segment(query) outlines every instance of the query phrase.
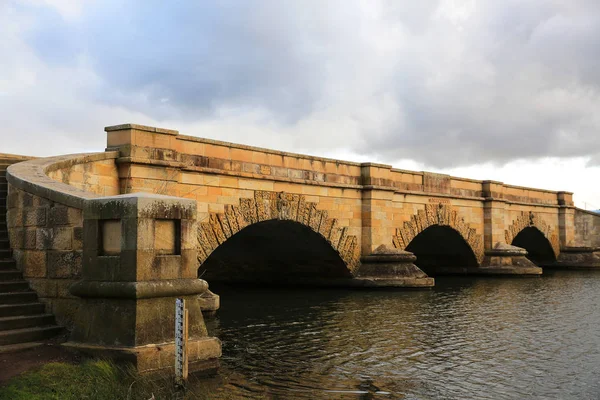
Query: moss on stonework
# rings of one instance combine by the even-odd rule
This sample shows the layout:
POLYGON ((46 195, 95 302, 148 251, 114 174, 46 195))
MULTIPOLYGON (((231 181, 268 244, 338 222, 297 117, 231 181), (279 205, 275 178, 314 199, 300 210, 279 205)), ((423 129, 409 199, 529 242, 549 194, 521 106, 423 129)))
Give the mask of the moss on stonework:
POLYGON ((176 388, 172 378, 164 378, 152 380, 148 377, 138 375, 134 369, 130 367, 119 366, 109 361, 88 361, 78 365, 63 363, 48 363, 38 369, 30 371, 10 380, 4 387, 0 387, 0 400, 77 400, 84 399, 107 400, 139 400, 210 399, 215 397, 208 391, 199 392, 196 384, 194 391, 183 392, 176 388))

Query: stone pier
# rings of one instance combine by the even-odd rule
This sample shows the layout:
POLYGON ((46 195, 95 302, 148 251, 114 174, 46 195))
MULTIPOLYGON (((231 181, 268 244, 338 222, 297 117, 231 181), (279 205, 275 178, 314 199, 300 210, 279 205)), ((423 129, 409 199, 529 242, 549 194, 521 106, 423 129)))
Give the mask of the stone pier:
POLYGON ((71 293, 83 300, 75 319, 68 347, 90 355, 120 359, 133 363, 140 372, 172 371, 174 367, 174 346, 175 300, 179 298, 185 299, 189 314, 189 353, 190 371, 210 372, 216 370, 221 352, 219 339, 208 337, 202 314, 202 296, 209 291, 207 282, 197 278, 196 221, 196 203, 190 200, 142 193, 99 198, 86 202, 83 214, 84 247, 83 252, 82 279, 71 287, 71 293))

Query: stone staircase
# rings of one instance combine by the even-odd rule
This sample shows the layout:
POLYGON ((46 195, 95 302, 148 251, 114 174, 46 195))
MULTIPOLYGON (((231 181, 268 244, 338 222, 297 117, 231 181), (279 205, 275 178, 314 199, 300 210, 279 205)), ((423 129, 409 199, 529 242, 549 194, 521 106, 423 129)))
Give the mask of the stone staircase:
POLYGON ((22 274, 16 267, 10 246, 6 221, 8 184, 6 178, 6 169, 11 163, 23 161, 0 157, 0 349, 13 345, 41 341, 54 337, 62 331, 63 327, 57 326, 53 315, 46 313, 44 304, 39 301, 36 293, 30 289, 28 282, 24 280, 22 274))

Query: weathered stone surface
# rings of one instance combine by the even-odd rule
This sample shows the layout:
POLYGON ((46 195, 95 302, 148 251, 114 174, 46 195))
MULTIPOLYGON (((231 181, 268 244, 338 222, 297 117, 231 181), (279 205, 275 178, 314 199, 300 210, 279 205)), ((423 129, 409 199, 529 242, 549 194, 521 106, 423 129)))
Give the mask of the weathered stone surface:
POLYGON ((212 312, 217 311, 220 307, 220 297, 209 290, 207 291, 200 295, 199 294, 200 306, 203 313, 212 312))
POLYGON ((48 223, 50 226, 71 225, 76 225, 81 223, 82 219, 82 214, 81 210, 70 207, 64 206, 57 206, 48 209, 48 223))
MULTIPOLYGON (((573 215, 573 226, 571 227, 574 231, 573 236, 573 243, 567 243, 568 246, 589 247, 600 247, 600 218, 598 214, 583 210, 576 209, 573 215)), ((569 228, 569 225, 562 227, 565 228, 569 228)))
POLYGON ((397 249, 381 245, 371 254, 362 258, 361 265, 356 274, 357 278, 366 280, 371 282, 371 286, 408 287, 431 287, 435 284, 433 278, 428 277, 425 273, 414 264, 416 258, 412 253, 397 249))
POLYGON ((543 270, 527 258, 527 251, 521 248, 503 243, 497 243, 492 250, 487 251, 484 259, 479 269, 470 272, 474 274, 509 275, 515 274, 518 275, 532 275, 534 276, 542 274, 543 270))
POLYGON ((504 243, 498 242, 494 247, 494 248, 486 253, 487 255, 500 256, 500 257, 507 256, 526 256, 527 252, 525 249, 504 243))
MULTIPOLYGON (((133 195, 102 198, 88 201, 84 210, 84 248, 83 279, 70 287, 70 294, 81 297, 81 306, 75 319, 69 346, 85 351, 93 348, 96 354, 118 358, 118 349, 129 357, 142 373, 161 369, 161 353, 154 351, 145 351, 144 348, 160 345, 171 346, 174 339, 173 330, 175 315, 174 306, 176 298, 184 298, 189 312, 189 334, 191 340, 208 340, 202 314, 202 302, 200 297, 208 288, 206 282, 196 278, 197 247, 196 242, 196 205, 194 201, 163 196, 131 194, 133 195), (110 252, 101 244, 111 240, 117 232, 119 237, 119 251, 110 252), (106 226, 116 225, 106 238, 106 226)), ((73 277, 75 263, 67 257, 71 254, 64 252, 50 252, 49 257, 62 257, 52 262, 53 268, 49 270, 49 277, 73 277)), ((205 225, 209 228, 216 246, 217 235, 224 241, 221 223, 214 215, 205 225)), ((202 355, 194 355, 191 360, 206 361, 210 351, 202 355)), ((194 365, 199 368, 207 367, 200 363, 194 365)))
POLYGON ((81 276, 82 262, 82 255, 81 251, 47 251, 48 263, 48 269, 47 273, 49 278, 78 278, 81 276))
POLYGON ((51 228, 38 228, 36 232, 36 249, 41 250, 71 250, 73 245, 72 240, 72 227, 53 227, 51 228))
POLYGON ((41 278, 46 277, 47 265, 46 259, 47 255, 46 251, 26 250, 14 250, 13 255, 17 263, 17 266, 22 270, 24 278, 41 278))
POLYGON ((316 204, 306 201, 305 196, 295 195, 283 192, 278 193, 265 191, 256 191, 253 199, 243 198, 239 200, 239 207, 231 206, 226 207, 224 214, 211 213, 208 218, 209 222, 200 222, 197 237, 198 245, 203 250, 197 254, 200 264, 204 262, 213 251, 228 238, 235 234, 245 227, 252 224, 273 219, 290 220, 296 220, 330 241, 333 247, 347 264, 349 270, 353 272, 359 263, 357 254, 359 246, 358 237, 351 235, 349 237, 347 228, 338 228, 335 219, 329 218, 327 210, 318 210, 316 204), (340 231, 333 234, 336 239, 332 239, 332 231, 340 231))
POLYGON ((540 231, 549 241, 556 257, 560 252, 559 237, 556 231, 556 228, 546 222, 542 217, 531 211, 529 212, 521 212, 517 219, 513 221, 511 226, 505 231, 505 237, 506 243, 512 243, 515 237, 524 229, 528 227, 534 227, 540 231))
POLYGON ((484 256, 483 239, 479 234, 466 223, 463 218, 459 218, 457 211, 447 204, 439 203, 426 204, 424 210, 419 210, 416 215, 412 216, 410 221, 404 222, 403 228, 398 228, 392 240, 393 245, 402 250, 406 248, 411 241, 420 233, 429 227, 435 225, 448 226, 457 231, 471 248, 478 261, 481 262, 484 256))
POLYGON ((16 249, 35 249, 36 245, 36 237, 37 233, 35 228, 13 228, 9 233, 9 239, 11 248, 16 249))
POLYGON ((600 268, 600 248, 594 247, 575 246, 573 247, 563 248, 563 249, 555 265, 550 265, 549 267, 565 268, 572 269, 596 269, 600 268))

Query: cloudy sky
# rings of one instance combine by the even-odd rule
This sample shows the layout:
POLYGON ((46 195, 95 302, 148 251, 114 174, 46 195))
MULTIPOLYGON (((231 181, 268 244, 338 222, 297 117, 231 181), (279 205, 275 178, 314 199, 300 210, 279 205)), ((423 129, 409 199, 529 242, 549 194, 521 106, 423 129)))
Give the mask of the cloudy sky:
POLYGON ((349 160, 384 162, 399 168, 434 171, 480 179, 492 179, 520 185, 575 191, 577 205, 600 209, 600 0, 488 0, 484 1, 340 0, 202 1, 122 0, 0 0, 0 93, 1 151, 42 156, 105 149, 104 126, 128 122, 178 129, 185 134, 349 160))

